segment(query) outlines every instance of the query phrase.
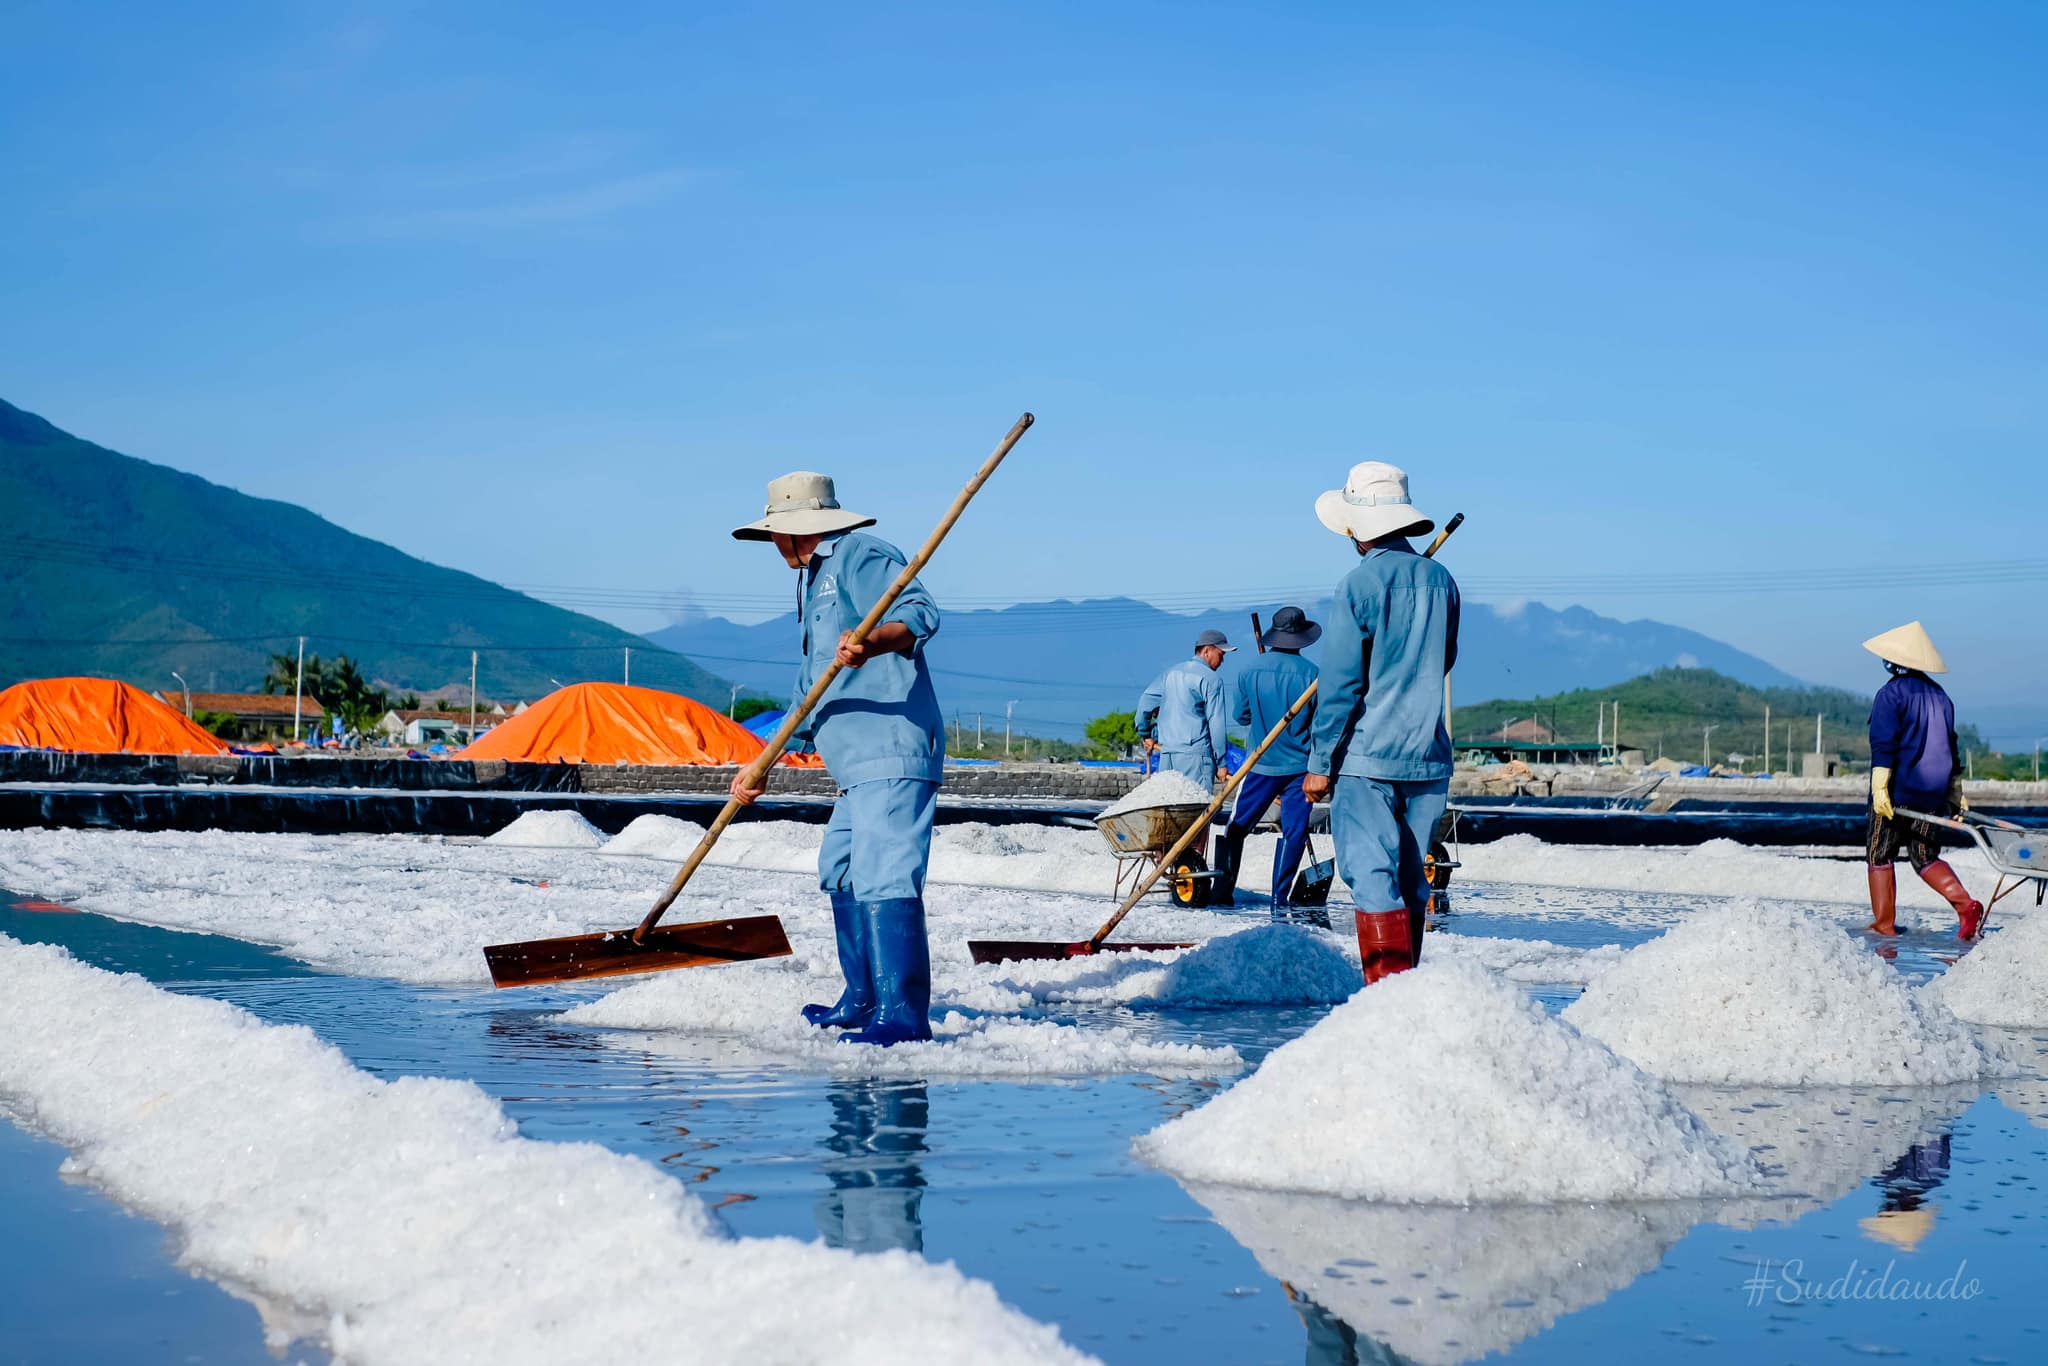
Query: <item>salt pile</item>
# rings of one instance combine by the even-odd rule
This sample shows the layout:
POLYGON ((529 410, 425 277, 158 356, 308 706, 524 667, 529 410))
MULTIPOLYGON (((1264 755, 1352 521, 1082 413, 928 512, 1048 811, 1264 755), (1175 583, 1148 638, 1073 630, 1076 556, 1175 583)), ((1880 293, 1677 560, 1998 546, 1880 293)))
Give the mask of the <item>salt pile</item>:
POLYGON ((1745 901, 1696 914, 1662 936, 1629 952, 1562 1013, 1564 1019, 1657 1076, 1677 1081, 1782 1086, 1839 1085, 1943 1085, 2009 1071, 1983 1041, 1944 1006, 1913 991, 1897 973, 1835 925, 1784 906, 1745 901))
POLYGON ((575 849, 594 849, 606 843, 606 836, 578 812, 540 809, 523 813, 507 826, 486 838, 488 843, 512 846, 575 849))
POLYGON ((2037 913, 2007 924, 1975 946, 1944 974, 1922 989, 1959 1017, 1982 1024, 2023 1028, 2048 1028, 2048 914, 2037 913))
POLYGON ((1131 951, 1063 959, 1025 960, 989 965, 967 965, 963 979, 949 972, 940 989, 946 1001, 979 1011, 1010 1012, 1046 1005, 1077 1004, 1202 1009, 1335 1004, 1347 999, 1363 985, 1356 957, 1337 948, 1329 937, 1289 925, 1267 925, 1214 938, 1190 950, 1165 953, 1131 951))
POLYGON ((1212 799, 1213 793, 1177 771, 1163 769, 1145 780, 1101 813, 1104 817, 1119 815, 1144 808, 1181 804, 1207 805, 1212 799))
POLYGON ((1256 1072, 1220 1097, 1136 1140, 1140 1155, 1190 1180, 1396 1202, 1436 1203, 1670 1199, 1738 1195, 1759 1189, 1762 1173, 1743 1149, 1713 1134, 1662 1085, 1547 1013, 1517 990, 1470 963, 1428 963, 1361 991, 1311 1030, 1275 1051, 1256 1072))
POLYGON ((1193 1008, 1335 1004, 1346 1000, 1364 985, 1357 959, 1337 948, 1328 937, 1293 926, 1271 925, 1213 939, 1179 956, 1164 968, 1161 979, 1145 998, 1156 1004, 1193 1008))
POLYGON ((333 1354, 361 1364, 484 1361, 513 1366, 673 1360, 684 1343, 691 1359, 709 1362, 1085 1362, 1055 1331, 1003 1305, 987 1284, 903 1253, 858 1256, 790 1238, 732 1239, 681 1185, 651 1164, 588 1144, 524 1140, 497 1104, 467 1081, 372 1078, 304 1027, 272 1027, 223 1002, 178 995, 79 964, 58 950, 0 938, 0 1093, 14 1114, 72 1149, 71 1169, 184 1236, 183 1260, 225 1281, 323 1315, 333 1354))
POLYGON ((687 858, 706 833, 705 827, 670 816, 650 813, 635 818, 616 836, 605 842, 604 853, 614 855, 637 855, 680 861, 687 858))

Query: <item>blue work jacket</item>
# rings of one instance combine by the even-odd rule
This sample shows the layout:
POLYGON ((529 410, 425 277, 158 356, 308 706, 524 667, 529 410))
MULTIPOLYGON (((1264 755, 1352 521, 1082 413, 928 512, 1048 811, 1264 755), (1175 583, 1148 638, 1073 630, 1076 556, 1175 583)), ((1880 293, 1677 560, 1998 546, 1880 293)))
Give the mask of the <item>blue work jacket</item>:
POLYGON ((1188 658, 1168 668, 1141 694, 1134 723, 1141 739, 1155 739, 1162 749, 1206 753, 1212 768, 1222 766, 1227 745, 1227 705, 1221 681, 1202 659, 1188 658))
POLYGON ((1940 685, 1923 673, 1915 671, 1894 675, 1873 699, 1869 733, 1872 766, 1892 769, 1891 796, 1895 806, 1944 815, 1951 785, 1956 774, 1958 748, 1954 728, 1953 703, 1940 685))
MULTIPOLYGON (((1239 674, 1235 684, 1235 721, 1248 727, 1245 742, 1249 754, 1318 676, 1318 667, 1301 655, 1275 651, 1251 660, 1239 674)), ((1307 773, 1316 703, 1311 701, 1251 769, 1255 773, 1284 776, 1307 773)))
MULTIPOLYGON (((944 725, 923 648, 940 625, 940 612, 920 581, 912 581, 882 620, 903 623, 916 639, 911 653, 873 656, 858 669, 842 669, 795 737, 819 752, 840 789, 880 778, 904 778, 940 782, 944 759, 944 725)), ((803 655, 792 700, 800 699, 835 658, 841 634, 856 627, 908 562, 899 549, 872 535, 852 531, 821 543, 799 574, 799 612, 803 655)))
POLYGON ((1444 566, 1415 552, 1405 539, 1395 539, 1368 551, 1338 585, 1325 638, 1309 772, 1395 781, 1447 780, 1452 771, 1452 751, 1444 715, 1444 679, 1456 661, 1460 597, 1455 581, 1444 566))

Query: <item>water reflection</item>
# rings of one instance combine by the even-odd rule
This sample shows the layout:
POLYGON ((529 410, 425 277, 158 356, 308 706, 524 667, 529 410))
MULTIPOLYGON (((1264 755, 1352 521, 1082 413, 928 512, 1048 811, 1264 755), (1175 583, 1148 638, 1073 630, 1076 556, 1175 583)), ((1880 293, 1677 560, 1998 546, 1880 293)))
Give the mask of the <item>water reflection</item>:
POLYGON ((1943 1142, 1952 1124, 1982 1093, 1975 1083, 1949 1087, 1902 1089, 1828 1088, 1804 1091, 1768 1088, 1673 1087, 1682 1101, 1715 1131, 1748 1147, 1772 1175, 1773 1195, 1726 1205, 1716 1221, 1746 1228, 1765 1221, 1791 1221, 1847 1195, 1865 1180, 1880 1177, 1923 1143, 1943 1142))
POLYGON ((1431 1366, 1449 1366, 1505 1350, 1573 1311, 1608 1297, 1657 1265, 1666 1249, 1716 1208, 1698 1201, 1635 1205, 1491 1206, 1460 1207, 1371 1204, 1331 1198, 1195 1185, 1189 1193, 1277 1279, 1284 1283, 1308 1333, 1309 1363, 1341 1363, 1409 1360, 1431 1366))
POLYGON ((814 1208, 820 1237, 830 1246, 857 1252, 896 1250, 923 1253, 921 1204, 926 1182, 919 1160, 927 1153, 928 1087, 921 1081, 897 1082, 861 1079, 835 1083, 826 1091, 833 1119, 823 1146, 829 1154, 820 1164, 830 1187, 814 1208))
POLYGON ((1945 1132, 1933 1140, 1915 1144, 1872 1183, 1883 1193, 1880 1211, 1858 1222, 1869 1237, 1907 1252, 1914 1251, 1932 1230, 1939 1206, 1929 1203, 1926 1196, 1945 1182, 1950 1172, 1951 1136, 1945 1132))

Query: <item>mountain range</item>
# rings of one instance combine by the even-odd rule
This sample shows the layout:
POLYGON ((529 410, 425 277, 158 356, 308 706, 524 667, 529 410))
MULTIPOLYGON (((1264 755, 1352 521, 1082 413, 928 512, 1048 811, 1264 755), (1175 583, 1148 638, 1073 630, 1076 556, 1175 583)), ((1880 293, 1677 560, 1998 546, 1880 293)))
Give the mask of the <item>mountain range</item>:
MULTIPOLYGON (((1001 609, 948 612, 929 650, 942 704, 967 727, 1001 727, 1008 704, 1020 731, 1058 738, 1077 738, 1088 718, 1131 708, 1147 683, 1166 666, 1188 655, 1200 630, 1218 628, 1242 647, 1224 665, 1226 681, 1255 652, 1247 608, 1183 616, 1128 598, 1028 603, 1001 609)), ((1457 703, 1549 695, 1577 688, 1601 687, 1670 667, 1708 669, 1754 687, 1797 687, 1800 682, 1765 661, 1693 631, 1653 621, 1618 621, 1578 607, 1556 609, 1533 603, 1510 608, 1474 603, 1464 609, 1455 690, 1457 703)), ((793 613, 748 626, 705 615, 649 635, 652 641, 692 657, 747 688, 786 698, 796 663, 798 627, 793 613)), ((1326 601, 1298 604, 1318 620, 1328 608, 1326 601)), ((1270 624, 1274 603, 1261 614, 1270 624)))
POLYGON ((686 659, 644 650, 645 640, 610 623, 548 604, 463 572, 438 566, 344 529, 296 505, 251 497, 196 476, 102 448, 0 400, 0 599, 0 683, 56 674, 99 674, 153 689, 172 687, 174 669, 196 690, 241 691, 257 688, 272 654, 292 653, 303 634, 309 654, 352 656, 369 679, 423 692, 469 681, 472 649, 478 651, 479 691, 488 698, 532 698, 551 691, 553 678, 617 677, 624 649, 634 647, 633 680, 726 704, 730 691, 720 679, 686 659))
MULTIPOLYGON (((623 649, 634 649, 632 680, 726 705, 730 680, 760 694, 786 698, 794 674, 797 630, 793 614, 749 625, 703 615, 645 637, 360 536, 293 504, 251 497, 187 473, 102 448, 0 400, 0 504, 10 511, 0 545, 0 682, 75 672, 119 677, 153 689, 173 686, 174 669, 196 690, 255 689, 274 654, 290 654, 303 634, 310 654, 351 656, 368 679, 427 694, 468 680, 471 650, 479 652, 479 689, 487 698, 535 698, 562 681, 617 676, 623 649)), ((1243 647, 1225 666, 1228 678, 1253 652, 1248 614, 1239 608, 1181 615, 1126 597, 948 612, 931 654, 944 707, 965 726, 1000 730, 1007 708, 1021 732, 1076 739, 1090 717, 1131 708, 1149 679, 1188 653, 1201 629, 1222 629, 1243 647)), ((1467 605, 1455 687, 1459 704, 1602 687, 1672 666, 1708 669, 1757 688, 1798 686, 1796 680, 1762 660, 1698 633, 1650 620, 1623 622, 1577 607, 1467 605)), ((1318 617, 1328 602, 1299 603, 1318 617)))

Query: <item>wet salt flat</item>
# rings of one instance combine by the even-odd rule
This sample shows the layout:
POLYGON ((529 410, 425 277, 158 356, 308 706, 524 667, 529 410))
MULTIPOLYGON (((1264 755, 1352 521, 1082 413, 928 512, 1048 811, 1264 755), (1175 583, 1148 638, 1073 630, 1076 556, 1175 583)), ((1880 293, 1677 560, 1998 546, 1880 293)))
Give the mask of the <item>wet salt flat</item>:
MULTIPOLYGON (((1628 1359, 1664 1347, 1698 1361, 1807 1361, 1851 1353, 1934 1361, 2033 1361, 2048 1355, 2030 1300, 2048 1270, 2048 1204, 2039 1188, 2048 1142, 2048 1086, 2031 1076, 1914 1090, 1681 1087, 1687 1105, 1787 1175, 1768 1198, 1736 1201, 1414 1208, 1181 1182, 1132 1156, 1129 1142, 1241 1081, 1270 1051, 1323 1019, 1325 1005, 1204 1009, 1041 996, 1017 1013, 1026 1020, 1128 1032, 1137 1043, 1235 1049, 1241 1069, 1040 1078, 838 1075, 728 1030, 598 1028, 559 1017, 602 990, 495 993, 481 987, 322 973, 238 940, 48 911, 0 911, 0 934, 69 945, 81 959, 244 1007, 266 1022, 307 1025, 370 1074, 467 1078, 498 1099, 528 1139, 593 1141, 667 1170, 740 1236, 788 1235, 865 1253, 902 1248, 990 1282, 1006 1302, 1105 1362, 1298 1362, 1628 1359)), ((1642 943, 1712 902, 1700 896, 1473 882, 1460 886, 1450 934, 1432 936, 1427 954, 1494 964, 1554 1011, 1570 1003, 1617 947, 1642 943), (1557 949, 1529 955, 1517 946, 1539 936, 1557 949)), ((63 1350, 67 1305, 12 1277, 0 1290, 0 1361, 255 1359, 257 1320, 248 1307, 172 1267, 175 1248, 160 1234, 150 1284, 189 1286, 187 1295, 124 1297, 136 1323, 87 1352, 63 1350), (241 1313, 184 1313, 210 1297, 241 1313)), ((12 1135, 0 1158, 36 1241, 61 1246, 85 1199, 118 1221, 99 1198, 57 1182, 50 1145, 12 1135)), ((549 851, 496 860, 494 891, 542 874, 566 893, 623 861, 549 851)), ((1942 971, 1955 941, 1925 930, 1892 947, 1894 969, 1915 981, 1942 971)), ((395 867, 424 867, 436 848, 376 841, 395 867)), ((775 873, 750 876, 800 915, 801 887, 775 873)), ((1057 914, 1084 918, 1100 901, 1040 897, 1057 914)), ((169 906, 175 868, 139 899, 169 906)), ((2002 1034, 2038 1061, 2048 1037, 2002 1034)), ((314 1332, 306 1318, 269 1305, 268 1320, 314 1332)), ((955 984, 965 1014, 989 983, 955 984)), ((1853 908, 1816 901, 1808 909, 1843 923, 1853 908)))

